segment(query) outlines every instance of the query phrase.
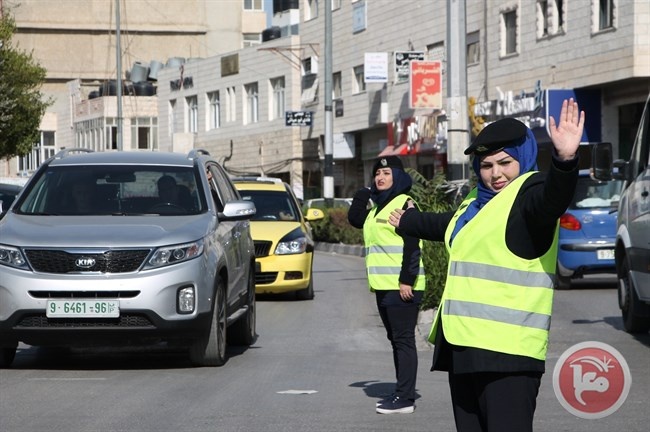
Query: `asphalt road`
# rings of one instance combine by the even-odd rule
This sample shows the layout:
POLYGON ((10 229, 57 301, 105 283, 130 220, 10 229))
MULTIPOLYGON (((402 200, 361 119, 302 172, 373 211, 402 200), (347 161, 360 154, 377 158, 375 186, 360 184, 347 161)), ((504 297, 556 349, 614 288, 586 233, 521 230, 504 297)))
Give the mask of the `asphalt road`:
MULTIPOLYGON (((229 349, 229 361, 221 368, 193 368, 184 353, 163 348, 71 350, 39 349, 21 345, 13 369, 0 370, 0 432, 140 431, 144 432, 199 431, 454 431, 445 373, 429 371, 432 349, 424 339, 432 313, 421 314, 419 348, 420 360, 415 414, 381 416, 374 411, 375 401, 392 390, 393 380, 392 356, 372 296, 367 290, 362 257, 317 251, 315 262, 315 282, 316 298, 312 301, 295 301, 290 296, 258 297, 257 342, 248 349, 229 349)), ((650 422, 650 334, 634 337, 623 332, 613 284, 590 278, 572 290, 556 292, 547 369, 540 391, 535 426, 537 431, 632 431, 646 431, 650 422), (562 352, 575 343, 594 340, 610 344, 623 354, 630 367, 633 381, 627 401, 613 415, 597 420, 580 419, 567 412, 559 403, 553 392, 552 371, 562 352)))

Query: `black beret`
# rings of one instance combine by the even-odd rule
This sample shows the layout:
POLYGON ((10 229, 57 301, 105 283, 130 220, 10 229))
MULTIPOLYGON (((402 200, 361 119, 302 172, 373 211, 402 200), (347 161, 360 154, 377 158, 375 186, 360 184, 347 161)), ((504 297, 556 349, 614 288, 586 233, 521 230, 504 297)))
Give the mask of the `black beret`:
POLYGON ((517 143, 526 137, 528 127, 520 121, 512 118, 505 118, 496 121, 483 128, 472 144, 464 151, 465 156, 471 154, 482 155, 491 153, 498 151, 511 144, 517 143))
POLYGON ((377 170, 381 168, 397 168, 403 171, 404 170, 402 162, 397 156, 389 156, 383 157, 378 159, 375 163, 373 167, 372 173, 373 177, 377 170))

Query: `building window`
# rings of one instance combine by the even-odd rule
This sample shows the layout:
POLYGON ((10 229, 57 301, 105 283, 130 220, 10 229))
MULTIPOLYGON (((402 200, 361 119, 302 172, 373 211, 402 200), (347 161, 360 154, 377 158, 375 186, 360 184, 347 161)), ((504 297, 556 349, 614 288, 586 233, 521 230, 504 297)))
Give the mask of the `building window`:
POLYGON ((243 124, 255 123, 259 122, 258 121, 259 108, 258 104, 259 100, 258 91, 258 84, 256 83, 245 84, 244 88, 246 96, 246 117, 243 124))
POLYGON ((175 116, 176 100, 171 100, 169 101, 168 112, 168 135, 172 137, 175 132, 175 116))
POLYGON ((285 77, 279 77, 270 80, 270 85, 272 92, 271 102, 272 104, 270 111, 270 120, 278 119, 279 118, 283 118, 285 114, 285 77))
MULTIPOLYGON (((95 118, 97 119, 86 120, 74 123, 74 129, 75 143, 76 147, 89 149, 97 151, 101 151, 105 146, 103 142, 104 136, 103 132, 105 123, 103 118, 95 118)), ((117 142, 114 147, 117 148, 117 142)))
POLYGON ((594 14, 595 19, 594 26, 595 32, 613 28, 615 27, 615 13, 616 11, 615 0, 593 0, 592 10, 597 10, 594 14))
POLYGON ((332 76, 332 97, 334 100, 339 99, 342 97, 342 79, 341 72, 335 72, 332 76))
POLYGON ((542 38, 564 32, 564 4, 563 0, 537 0, 537 39, 542 38))
POLYGON ((207 124, 209 129, 208 130, 220 128, 221 127, 220 120, 221 114, 220 99, 220 95, 218 90, 213 92, 208 92, 207 96, 209 108, 208 114, 209 116, 207 124))
POLYGON ((332 11, 337 10, 341 8, 341 4, 342 0, 332 0, 331 5, 332 3, 332 11))
MULTIPOLYGON (((40 143, 33 146, 31 152, 18 158, 18 164, 17 169, 19 173, 30 174, 37 170, 41 163, 51 157, 56 153, 55 144, 55 131, 41 131, 40 135, 40 143)), ((98 122, 102 122, 100 118, 98 122)))
POLYGON ((244 10, 258 11, 262 11, 263 9, 263 0, 244 0, 244 10))
POLYGON ((468 34, 466 38, 467 50, 467 65, 478 64, 480 61, 480 32, 476 31, 468 34))
POLYGON ((104 148, 107 150, 118 150, 117 141, 117 118, 106 117, 104 120, 104 148))
POLYGON ((517 53, 517 9, 506 11, 501 13, 501 47, 500 51, 502 56, 508 56, 517 53))
POLYGON ((318 72, 318 57, 312 56, 313 57, 308 57, 302 60, 302 65, 301 72, 304 77, 304 75, 313 74, 317 74, 318 72))
POLYGON ((261 34, 259 33, 244 33, 243 36, 243 46, 244 48, 253 46, 261 44, 261 34))
POLYGON ((551 20, 551 30, 553 34, 561 33, 565 31, 564 27, 565 25, 565 21, 564 0, 551 0, 549 9, 549 13, 551 20))
POLYGON ((234 122, 236 119, 237 106, 236 101, 236 91, 235 87, 229 87, 226 91, 226 122, 234 122))
POLYGON ((191 133, 198 133, 198 103, 197 96, 190 96, 185 99, 186 105, 186 120, 185 131, 191 133))
POLYGON ((318 0, 304 0, 304 15, 305 13, 304 20, 306 21, 317 18, 318 16, 318 0))
POLYGON ((158 125, 156 117, 138 117, 131 119, 131 148, 143 150, 158 150, 158 125))
POLYGON ((361 93, 366 90, 364 78, 364 66, 360 65, 353 68, 353 94, 361 93))

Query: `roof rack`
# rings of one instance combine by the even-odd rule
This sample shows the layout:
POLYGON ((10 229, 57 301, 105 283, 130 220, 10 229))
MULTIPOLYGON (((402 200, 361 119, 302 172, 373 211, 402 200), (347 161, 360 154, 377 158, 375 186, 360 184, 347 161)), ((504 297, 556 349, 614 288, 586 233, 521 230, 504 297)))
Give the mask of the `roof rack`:
POLYGON ((67 149, 64 149, 55 154, 54 158, 57 159, 61 159, 65 157, 69 154, 74 152, 77 153, 92 153, 95 151, 94 150, 86 148, 71 148, 67 149))
POLYGON ((200 149, 193 149, 189 151, 188 155, 188 159, 197 159, 200 155, 210 156, 210 154, 207 150, 199 148, 200 149))

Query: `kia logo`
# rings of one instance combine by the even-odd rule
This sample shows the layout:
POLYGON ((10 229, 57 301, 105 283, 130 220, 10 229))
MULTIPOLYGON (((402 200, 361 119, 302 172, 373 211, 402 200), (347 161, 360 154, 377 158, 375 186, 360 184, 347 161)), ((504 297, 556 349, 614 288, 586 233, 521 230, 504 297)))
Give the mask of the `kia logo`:
POLYGON ((78 268, 82 268, 86 269, 91 268, 96 265, 96 260, 93 258, 86 257, 82 257, 77 259, 76 258, 75 264, 78 268))

